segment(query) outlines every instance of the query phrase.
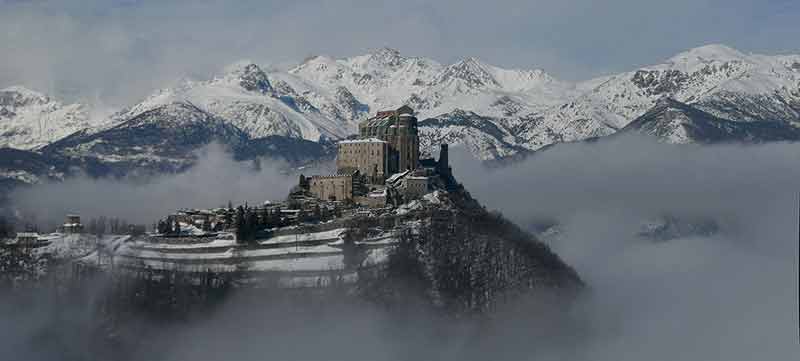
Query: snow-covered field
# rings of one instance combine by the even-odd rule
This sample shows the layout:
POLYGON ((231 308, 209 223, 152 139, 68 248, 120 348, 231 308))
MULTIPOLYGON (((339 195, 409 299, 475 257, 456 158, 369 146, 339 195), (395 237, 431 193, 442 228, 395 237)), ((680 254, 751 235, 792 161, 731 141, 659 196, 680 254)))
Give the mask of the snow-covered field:
POLYGON ((131 237, 126 235, 105 235, 101 237, 84 234, 70 234, 54 233, 40 236, 38 241, 48 244, 34 249, 37 254, 47 254, 56 259, 62 259, 67 260, 85 258, 97 253, 98 246, 100 245, 113 248, 118 247, 131 237))
MULTIPOLYGON (((301 287, 324 284, 330 281, 332 276, 351 281, 355 276, 352 262, 348 262, 343 248, 345 227, 331 230, 298 234, 280 235, 261 241, 258 245, 240 246, 227 234, 222 234, 222 238, 206 241, 200 237, 196 243, 180 244, 158 243, 159 237, 132 238, 128 236, 109 236, 99 239, 93 236, 75 235, 51 235, 55 241, 51 246, 51 251, 57 249, 72 253, 81 262, 94 265, 122 267, 135 269, 174 270, 186 272, 231 272, 268 273, 276 277, 281 285, 289 287, 301 287)), ((386 261, 390 249, 397 243, 392 233, 382 233, 374 237, 357 242, 356 246, 361 250, 360 265, 367 267, 374 266, 386 261)))

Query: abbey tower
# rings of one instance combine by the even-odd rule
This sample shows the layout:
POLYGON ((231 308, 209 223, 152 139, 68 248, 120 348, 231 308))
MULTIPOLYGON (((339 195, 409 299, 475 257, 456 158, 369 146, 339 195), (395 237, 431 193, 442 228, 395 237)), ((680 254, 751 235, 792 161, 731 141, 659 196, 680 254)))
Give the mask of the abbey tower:
POLYGON ((337 156, 337 167, 339 172, 345 172, 351 170, 356 170, 370 178, 373 183, 381 183, 390 175, 398 172, 417 168, 419 160, 419 141, 417 125, 417 118, 413 115, 414 110, 407 106, 403 106, 395 110, 378 112, 375 117, 365 120, 359 124, 359 139, 340 141, 337 156))
POLYGON ((394 110, 377 112, 375 116, 360 123, 358 137, 339 141, 336 163, 337 169, 335 174, 321 176, 315 175, 308 178, 301 175, 296 195, 303 198, 303 192, 319 199, 330 201, 350 201, 371 207, 381 207, 398 199, 398 195, 410 199, 424 195, 429 189, 429 179, 433 176, 440 176, 447 185, 451 179, 447 153, 447 145, 443 143, 438 163, 433 158, 420 160, 418 122, 413 110, 406 105, 394 110))

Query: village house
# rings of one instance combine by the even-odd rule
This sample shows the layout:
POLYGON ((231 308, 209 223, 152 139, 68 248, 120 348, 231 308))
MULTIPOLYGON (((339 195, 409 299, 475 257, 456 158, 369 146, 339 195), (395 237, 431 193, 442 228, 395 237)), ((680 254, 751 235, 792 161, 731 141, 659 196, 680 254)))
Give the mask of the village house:
POLYGON ((27 247, 36 245, 39 241, 39 234, 35 232, 18 232, 16 235, 16 245, 23 247, 27 247))
POLYGON ((66 219, 64 223, 60 228, 61 233, 76 234, 83 233, 84 227, 81 222, 81 219, 79 215, 70 214, 66 216, 66 219))

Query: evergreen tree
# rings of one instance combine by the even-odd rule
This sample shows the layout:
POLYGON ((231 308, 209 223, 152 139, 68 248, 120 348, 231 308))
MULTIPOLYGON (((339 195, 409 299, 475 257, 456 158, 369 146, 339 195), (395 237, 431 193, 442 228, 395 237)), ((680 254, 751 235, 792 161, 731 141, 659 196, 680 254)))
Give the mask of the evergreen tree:
POLYGON ((222 228, 229 228, 232 226, 233 222, 233 214, 234 212, 231 208, 230 210, 226 210, 223 216, 223 220, 224 224, 222 228))
POLYGON ((110 233, 113 234, 119 234, 119 219, 115 218, 111 218, 109 221, 110 233))
POLYGON ((13 228, 11 224, 5 217, 1 216, 0 217, 0 239, 5 238, 11 237, 11 236, 13 232, 13 228))
POLYGON ((258 217, 256 212, 252 209, 248 209, 246 219, 247 241, 255 241, 257 233, 261 228, 258 221, 258 217))
POLYGON ((265 229, 267 228, 271 228, 269 211, 265 206, 260 212, 260 222, 261 228, 265 229))
POLYGON ((246 235, 245 216, 245 211, 244 207, 240 205, 236 210, 236 216, 234 221, 236 230, 237 242, 243 243, 246 239, 246 235))
POLYGON ((102 216, 98 218, 97 223, 97 235, 100 236, 104 234, 105 234, 107 220, 105 216, 102 216))
POLYGON ((87 230, 89 234, 96 235, 98 234, 97 225, 97 219, 93 218, 91 219, 90 219, 87 230))
POLYGON ((275 209, 271 211, 270 212, 270 222, 273 227, 278 227, 282 226, 281 222, 281 218, 280 209, 275 209))
POLYGON ((233 217, 235 213, 235 210, 232 205, 232 203, 229 199, 227 208, 225 211, 223 218, 224 224, 222 228, 230 228, 234 226, 234 221, 233 217))
POLYGON ((322 221, 322 212, 320 207, 319 204, 316 204, 313 209, 313 220, 318 222, 321 221, 322 221))

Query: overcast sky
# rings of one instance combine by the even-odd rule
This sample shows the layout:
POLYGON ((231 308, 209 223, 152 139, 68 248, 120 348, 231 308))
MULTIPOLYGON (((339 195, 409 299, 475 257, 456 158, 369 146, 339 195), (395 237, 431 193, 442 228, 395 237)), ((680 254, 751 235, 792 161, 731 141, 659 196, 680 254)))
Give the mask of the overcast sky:
POLYGON ((0 87, 19 84, 66 97, 81 97, 118 104, 129 103, 182 78, 205 78, 230 63, 246 58, 261 63, 294 63, 313 53, 341 57, 364 53, 383 46, 393 47, 408 55, 427 56, 446 63, 473 55, 493 64, 506 67, 541 68, 562 79, 578 80, 659 62, 682 50, 709 43, 724 43, 746 52, 775 53, 800 53, 797 41, 800 36, 800 2, 793 0, 684 0, 658 1, 630 0, 559 0, 433 1, 317 0, 277 1, 262 0, 222 1, 73 0, 50 1, 0 0, 0 87))

